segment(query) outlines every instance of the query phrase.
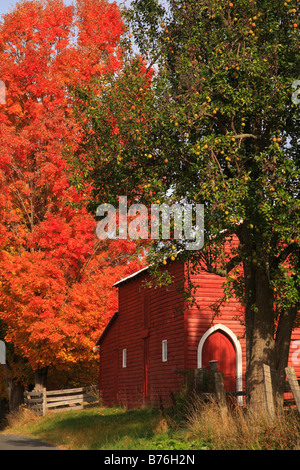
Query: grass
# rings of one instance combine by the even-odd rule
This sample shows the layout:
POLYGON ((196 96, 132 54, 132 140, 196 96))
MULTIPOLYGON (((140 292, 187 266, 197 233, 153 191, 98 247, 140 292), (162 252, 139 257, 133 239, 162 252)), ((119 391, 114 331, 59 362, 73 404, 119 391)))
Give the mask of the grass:
POLYGON ((204 403, 200 400, 196 398, 189 410, 187 417, 186 430, 188 439, 195 439, 199 436, 211 445, 212 449, 225 450, 300 450, 300 419, 299 414, 296 409, 284 410, 279 410, 273 419, 264 411, 254 413, 249 410, 238 407, 232 409, 226 408, 220 408, 216 402, 204 403))
POLYGON ((38 438, 64 449, 75 450, 202 450, 210 449, 215 450, 300 450, 300 422, 299 415, 296 411, 281 412, 273 419, 263 414, 255 415, 239 408, 231 410, 227 408, 221 408, 214 402, 204 403, 196 399, 186 407, 175 410, 170 410, 163 413, 156 409, 147 408, 130 410, 122 408, 102 408, 98 407, 82 410, 73 410, 56 413, 50 413, 44 417, 39 417, 24 409, 9 415, 7 419, 8 425, 2 432, 21 434, 38 438))
POLYGON ((67 450, 141 450, 158 449, 162 450, 181 449, 201 449, 207 447, 201 439, 193 439, 187 442, 179 424, 169 416, 165 418, 159 410, 149 408, 128 410, 123 408, 102 408, 96 407, 91 409, 68 411, 57 413, 50 413, 44 417, 38 417, 25 409, 9 415, 7 419, 8 425, 2 433, 12 433, 35 437, 67 450))

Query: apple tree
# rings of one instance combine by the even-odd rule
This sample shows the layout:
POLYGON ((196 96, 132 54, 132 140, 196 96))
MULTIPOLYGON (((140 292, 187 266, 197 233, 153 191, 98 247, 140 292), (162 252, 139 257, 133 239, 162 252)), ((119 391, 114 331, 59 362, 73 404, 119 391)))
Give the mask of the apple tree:
MULTIPOLYGON (((224 277, 224 302, 231 296, 237 296, 244 308, 243 322, 245 326, 247 352, 246 391, 249 404, 257 408, 263 392, 262 364, 267 363, 276 374, 275 394, 279 404, 283 396, 284 370, 287 364, 292 330, 298 325, 300 301, 300 206, 299 111, 296 83, 300 76, 299 1, 239 0, 232 2, 200 0, 172 0, 160 4, 157 0, 134 0, 126 13, 130 32, 147 66, 143 78, 153 68, 151 84, 146 90, 128 75, 113 77, 100 101, 105 99, 105 107, 99 107, 90 123, 95 135, 87 136, 86 145, 93 153, 96 142, 104 141, 105 123, 109 119, 103 113, 110 109, 110 122, 118 126, 117 138, 97 147, 106 150, 110 171, 110 179, 101 169, 104 160, 96 157, 86 174, 98 187, 110 186, 116 196, 120 188, 141 202, 160 200, 184 200, 192 204, 200 203, 205 205, 205 244, 203 250, 183 252, 183 257, 190 260, 195 269, 205 269, 224 277), (233 237, 239 242, 225 253, 225 242, 233 237), (137 95, 140 89, 144 99, 137 95)), ((86 96, 89 113, 96 97, 86 96)))

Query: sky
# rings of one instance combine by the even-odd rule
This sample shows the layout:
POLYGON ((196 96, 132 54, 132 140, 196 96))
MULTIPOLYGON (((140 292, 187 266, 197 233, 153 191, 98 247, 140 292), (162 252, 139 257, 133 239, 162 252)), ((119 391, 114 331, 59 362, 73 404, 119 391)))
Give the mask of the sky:
MULTIPOLYGON (((15 6, 18 2, 18 0, 0 0, 0 17, 2 17, 2 15, 7 13, 11 11, 15 6)), ((65 5, 69 5, 73 3, 73 0, 64 0, 65 5)), ((118 0, 116 0, 116 3, 120 4, 124 2, 122 2, 118 0)))
POLYGON ((1 16, 6 13, 7 13, 16 5, 17 1, 18 0, 0 0, 0 16, 1 16))
MULTIPOLYGON (((2 15, 7 13, 11 11, 15 6, 18 2, 18 0, 0 0, 0 17, 2 17, 2 15)), ((70 5, 72 2, 72 0, 64 0, 64 2, 66 5, 70 5)))

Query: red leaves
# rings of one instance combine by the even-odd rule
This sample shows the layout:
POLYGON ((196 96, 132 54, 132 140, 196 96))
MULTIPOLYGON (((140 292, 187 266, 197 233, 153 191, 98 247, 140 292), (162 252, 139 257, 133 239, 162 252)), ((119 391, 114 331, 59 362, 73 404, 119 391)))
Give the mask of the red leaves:
MULTIPOLYGON (((92 258, 91 253, 91 243, 84 246, 87 252, 84 260, 82 252, 79 248, 83 246, 82 241, 68 238, 68 248, 64 249, 62 239, 56 241, 56 249, 43 252, 42 247, 46 240, 41 240, 40 250, 35 252, 24 252, 20 255, 2 252, 1 265, 6 271, 1 275, 2 312, 1 317, 8 329, 6 340, 13 343, 29 361, 33 369, 43 365, 69 366, 77 360, 91 360, 90 353, 99 333, 117 308, 117 298, 113 283, 141 267, 141 262, 127 264, 126 259, 122 262, 117 258, 121 253, 123 258, 125 253, 117 244, 106 245, 107 251, 100 251, 92 258), (77 267, 75 261, 79 249, 81 261, 77 259, 77 267), (112 265, 119 262, 116 268, 112 265)), ((127 251, 133 251, 133 245, 127 242, 127 251)), ((55 238, 53 230, 51 236, 55 238)))
POLYGON ((87 48, 95 53, 95 57, 102 51, 112 53, 114 49, 118 47, 120 35, 124 32, 124 26, 122 22, 120 10, 115 3, 110 4, 103 0, 96 2, 93 0, 77 0, 77 25, 79 29, 78 36, 78 41, 80 45, 87 48))
POLYGON ((123 29, 120 12, 116 5, 102 0, 78 0, 76 9, 65 6, 62 0, 26 1, 19 4, 13 12, 5 16, 0 32, 0 74, 7 87, 7 104, 0 107, 0 263, 0 318, 4 322, 7 333, 6 340, 13 343, 16 351, 28 360, 33 369, 46 365, 58 367, 69 367, 78 361, 89 363, 92 359, 91 350, 98 335, 117 307, 116 291, 111 287, 115 281, 139 268, 141 263, 129 263, 128 255, 134 252, 134 244, 127 242, 99 242, 95 235, 96 222, 84 208, 84 204, 88 199, 91 188, 86 186, 84 194, 69 185, 70 170, 64 156, 64 149, 76 147, 81 138, 81 131, 73 117, 68 86, 73 83, 88 80, 111 66, 115 70, 119 65, 118 41, 123 29), (75 27, 79 29, 76 41, 75 27))

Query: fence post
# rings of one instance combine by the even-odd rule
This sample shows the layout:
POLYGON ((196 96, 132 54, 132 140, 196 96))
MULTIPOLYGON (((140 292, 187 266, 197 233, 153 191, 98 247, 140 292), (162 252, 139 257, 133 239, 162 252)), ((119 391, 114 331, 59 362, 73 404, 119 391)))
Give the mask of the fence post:
POLYGON ((275 412, 273 396, 273 392, 272 385, 270 368, 267 364, 263 364, 263 371, 264 383, 265 391, 266 403, 267 411, 272 418, 275 416, 275 412))
POLYGON ((300 390, 297 378, 293 367, 286 367, 285 370, 288 381, 291 388, 296 405, 299 413, 300 413, 300 390))
POLYGON ((47 398, 46 391, 46 387, 40 384, 39 384, 37 385, 36 385, 34 390, 38 391, 41 393, 42 397, 42 407, 41 405, 42 416, 45 416, 46 414, 47 398))
POLYGON ((214 374, 214 383, 217 400, 220 406, 225 406, 226 402, 226 396, 223 379, 222 372, 219 371, 215 371, 214 374))
POLYGON ((43 386, 42 392, 42 396, 43 400, 42 405, 42 413, 44 417, 46 414, 47 398, 46 392, 46 388, 44 387, 43 386))

